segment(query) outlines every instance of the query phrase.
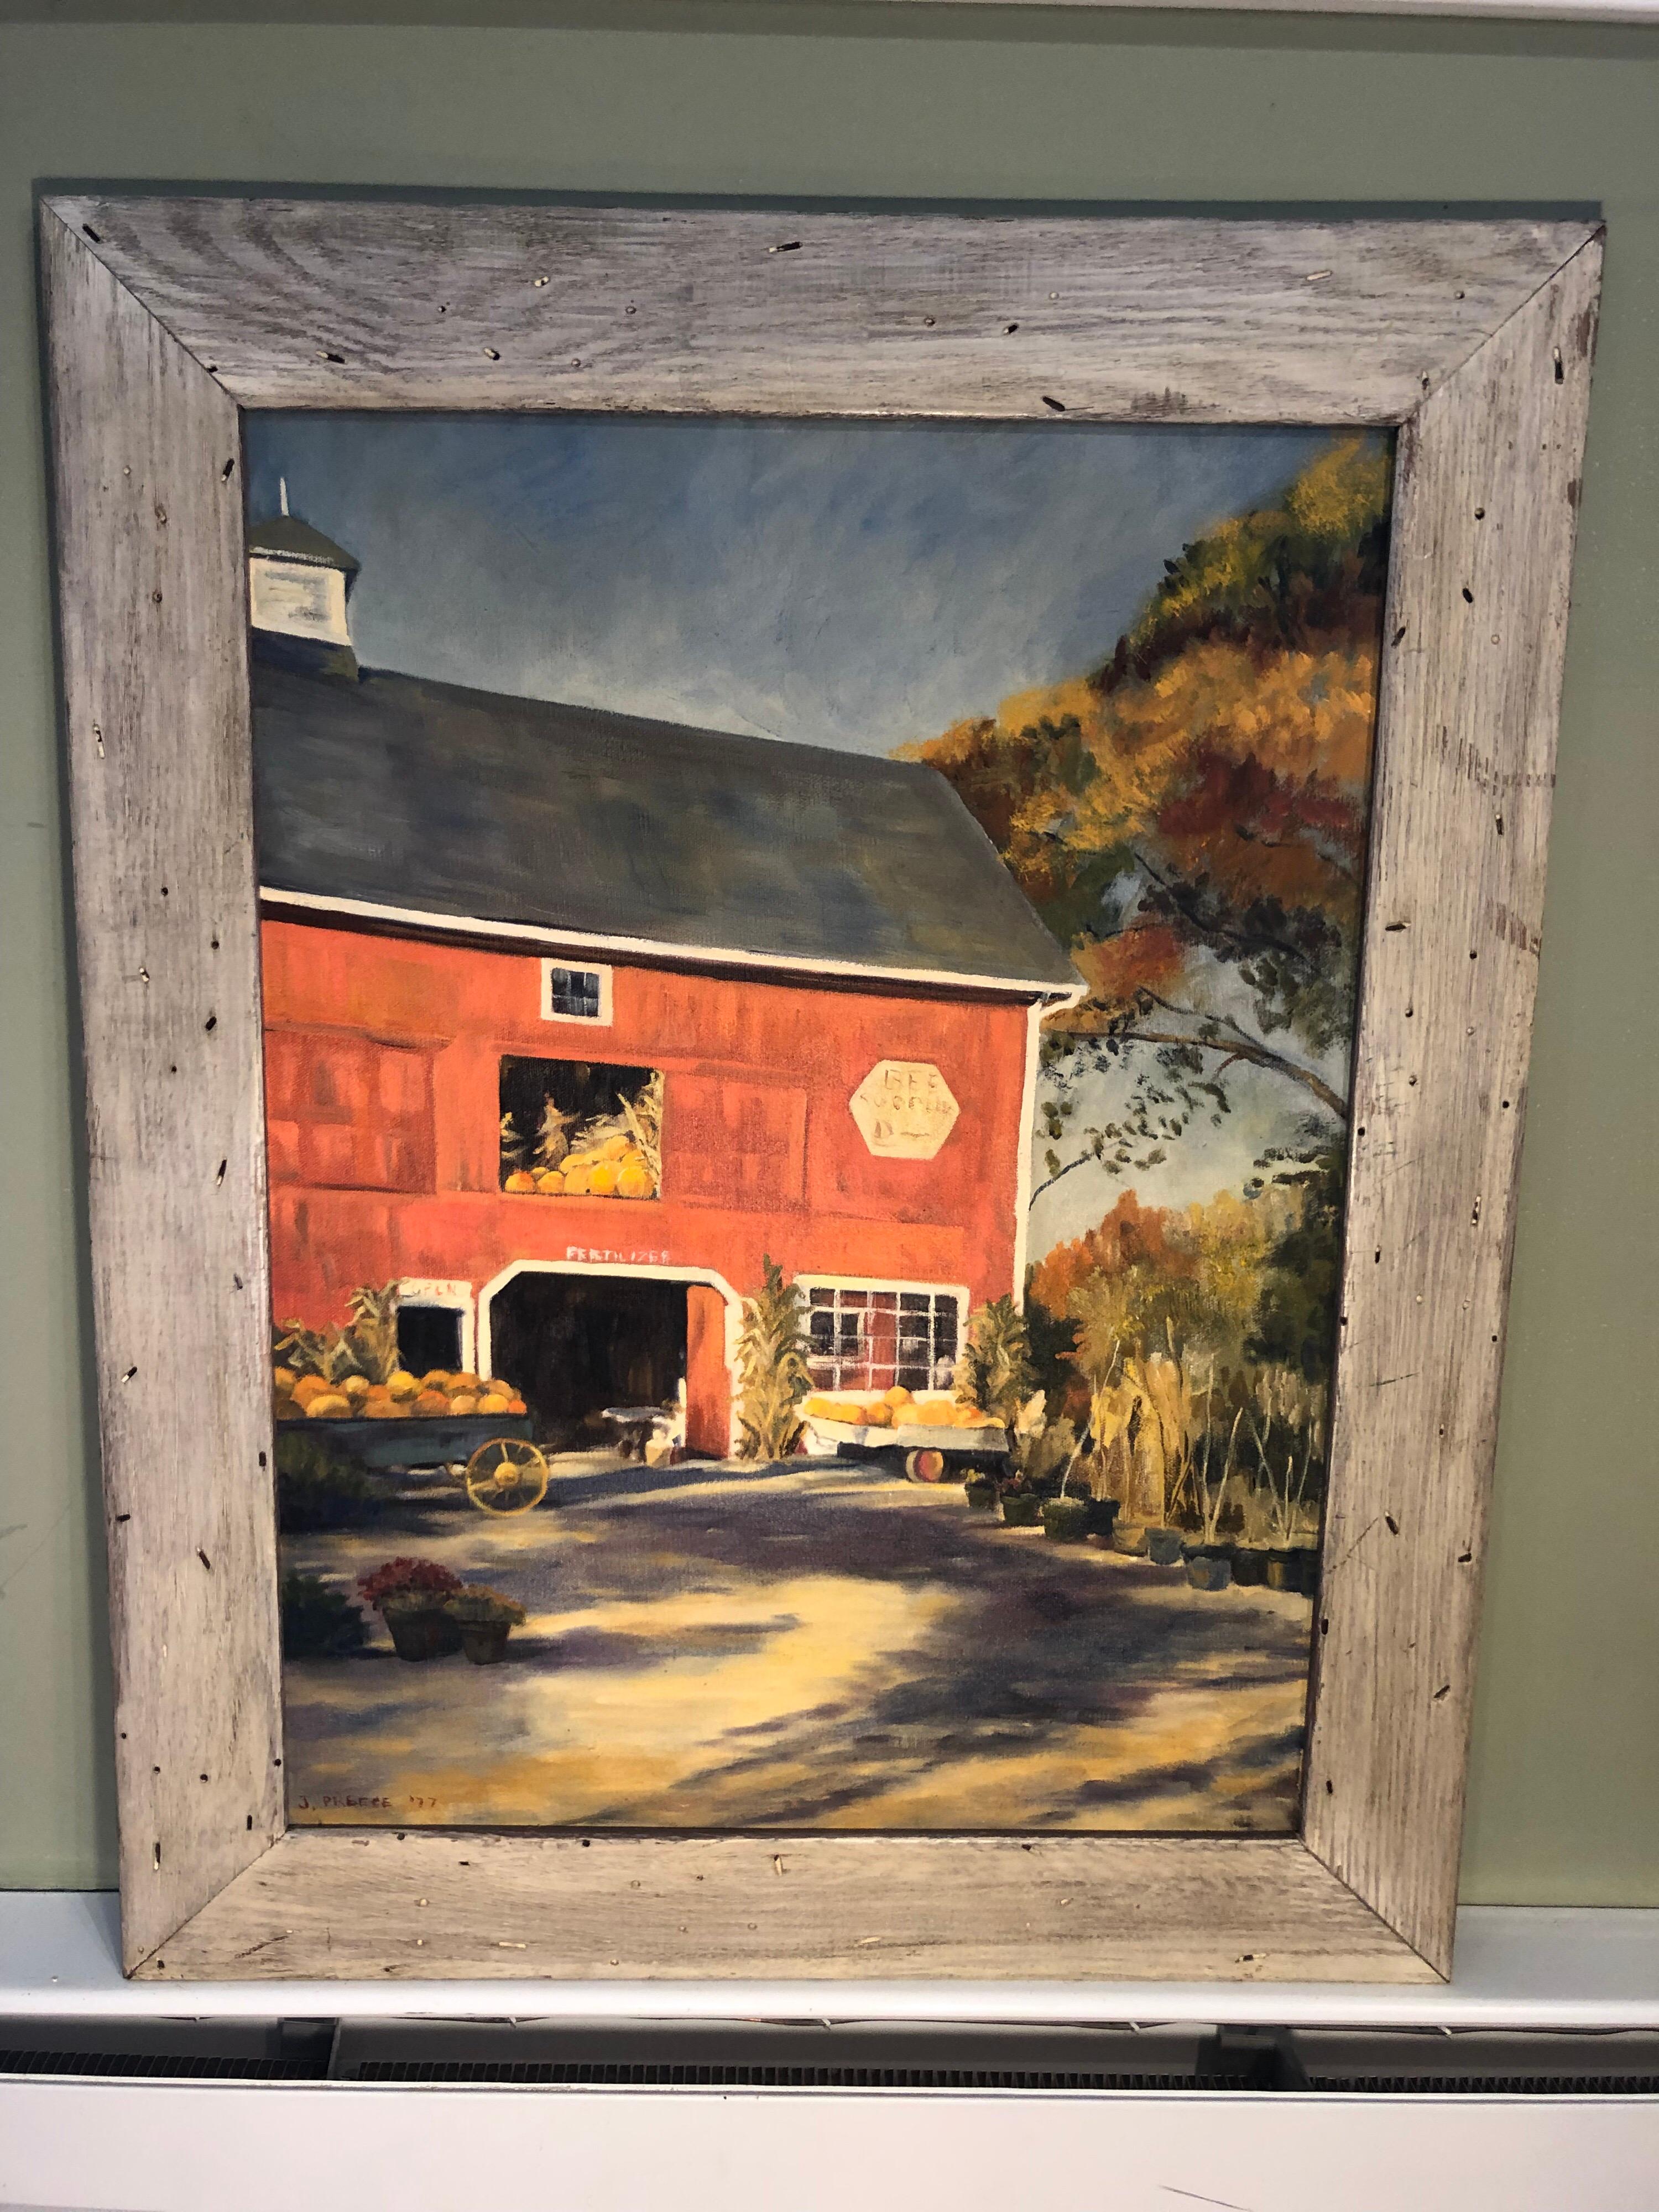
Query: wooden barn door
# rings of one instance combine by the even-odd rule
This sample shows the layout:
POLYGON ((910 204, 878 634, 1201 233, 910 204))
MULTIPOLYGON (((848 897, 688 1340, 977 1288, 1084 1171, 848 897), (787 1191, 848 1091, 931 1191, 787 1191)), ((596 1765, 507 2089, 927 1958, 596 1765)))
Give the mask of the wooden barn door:
POLYGON ((693 1283, 687 1286, 687 1444, 691 1452, 723 1458, 730 1453, 730 1378, 726 1364, 725 1300, 712 1285, 693 1283))

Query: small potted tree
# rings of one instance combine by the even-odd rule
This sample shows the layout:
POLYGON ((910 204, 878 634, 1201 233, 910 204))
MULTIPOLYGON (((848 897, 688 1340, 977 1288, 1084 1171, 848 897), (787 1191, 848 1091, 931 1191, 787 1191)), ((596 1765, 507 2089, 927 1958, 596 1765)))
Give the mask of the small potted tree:
POLYGON ((1243 1411, 1235 1413, 1218 1479, 1211 1481, 1212 1435, 1206 1426, 1199 1462, 1194 1470, 1194 1490, 1199 1521, 1197 1540, 1182 1546, 1189 1587, 1210 1591, 1226 1588, 1233 1578, 1234 1546, 1221 1540, 1220 1523, 1233 1475, 1235 1445, 1243 1411))
POLYGON ((1307 1496, 1316 1461, 1322 1458, 1324 1437, 1324 1393, 1322 1386, 1308 1384, 1291 1369, 1279 1366, 1264 1369, 1259 1376, 1248 1419, 1261 1480, 1267 1492, 1270 1546, 1266 1556, 1266 1580, 1270 1589, 1312 1595, 1317 1584, 1317 1543, 1305 1533, 1309 1512, 1307 1496), (1278 1473, 1279 1455, 1283 1452, 1283 1474, 1278 1473))
POLYGON ((436 1562, 399 1556, 360 1579, 359 1590, 364 1600, 382 1615, 398 1657, 414 1662, 451 1655, 462 1649, 461 1627, 445 1611, 447 1601, 463 1587, 459 1577, 436 1562))
POLYGON ((463 1586, 446 1601, 444 1611, 459 1630, 462 1650, 468 1662, 478 1665, 499 1664, 504 1657, 511 1629, 525 1623, 527 1615, 522 1605, 487 1585, 463 1586))

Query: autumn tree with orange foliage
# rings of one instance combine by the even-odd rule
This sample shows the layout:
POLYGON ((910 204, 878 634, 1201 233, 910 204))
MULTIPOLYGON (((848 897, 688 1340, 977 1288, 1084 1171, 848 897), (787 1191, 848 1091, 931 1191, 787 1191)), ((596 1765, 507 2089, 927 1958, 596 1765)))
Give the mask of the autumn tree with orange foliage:
POLYGON ((1156 1165, 1197 1115, 1228 1113, 1228 1072, 1242 1063, 1267 1070, 1297 1091, 1310 1115, 1310 1145, 1328 1145, 1346 1121, 1346 1103, 1318 1064, 1352 1034, 1387 541, 1390 457, 1375 437, 1335 441, 1270 507, 1232 519, 1183 550, 1109 660, 1091 675, 1006 702, 997 716, 964 722, 914 750, 949 778, 1087 981, 1088 998, 1045 1025, 1043 1115, 1048 1184, 1094 1161, 1112 1175, 1156 1165), (1132 1096, 1121 1120, 1081 1131, 1073 1127, 1083 1079, 1115 1062, 1127 1066, 1132 1096))

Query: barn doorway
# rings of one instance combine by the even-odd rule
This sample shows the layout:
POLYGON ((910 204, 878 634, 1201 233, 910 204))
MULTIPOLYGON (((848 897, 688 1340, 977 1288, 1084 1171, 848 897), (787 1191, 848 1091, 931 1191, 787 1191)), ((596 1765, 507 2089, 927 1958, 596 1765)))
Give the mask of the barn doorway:
POLYGON ((490 1364, 493 1373, 509 1378, 522 1393, 535 1420, 537 1435, 556 1449, 589 1449, 606 1440, 605 1407, 677 1403, 687 1370, 689 1288, 684 1282, 654 1278, 525 1270, 500 1287, 490 1303, 490 1364))

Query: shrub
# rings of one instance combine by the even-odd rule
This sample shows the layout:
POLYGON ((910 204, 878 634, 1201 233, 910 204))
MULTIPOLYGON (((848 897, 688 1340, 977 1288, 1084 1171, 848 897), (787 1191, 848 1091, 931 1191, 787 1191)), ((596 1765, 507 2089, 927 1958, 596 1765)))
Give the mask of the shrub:
POLYGON ((323 1437, 290 1431, 278 1435, 276 1449, 276 1490, 278 1528, 285 1534, 296 1534, 342 1527, 376 1517, 386 1502, 385 1492, 348 1460, 338 1455, 323 1437))
POLYGON ((1003 1425, 1010 1427, 1031 1394, 1035 1380, 1026 1323, 1011 1296, 1005 1295, 975 1310, 969 1321, 966 1347, 957 1365, 955 1394, 958 1401, 994 1416, 1003 1425))
POLYGON ((282 1646, 285 1656, 296 1659, 347 1656, 363 1648, 368 1632, 361 1612, 345 1595, 316 1577, 293 1572, 283 1577, 279 1589, 282 1646))

